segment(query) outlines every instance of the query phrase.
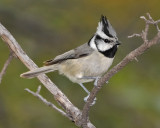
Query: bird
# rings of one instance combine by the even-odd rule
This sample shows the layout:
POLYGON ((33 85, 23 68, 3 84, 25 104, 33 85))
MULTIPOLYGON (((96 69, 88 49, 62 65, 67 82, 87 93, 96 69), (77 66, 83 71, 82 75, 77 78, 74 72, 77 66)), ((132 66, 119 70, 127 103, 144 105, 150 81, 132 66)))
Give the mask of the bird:
MULTIPOLYGON (((106 17, 106 16, 101 15, 100 21, 98 22, 98 26, 96 31, 93 35, 89 40, 89 41, 76 48, 57 56, 54 59, 48 60, 44 62, 44 66, 27 72, 21 74, 20 76, 23 78, 33 78, 38 76, 38 75, 50 72, 53 72, 57 70, 59 71, 59 74, 61 74, 65 76, 74 83, 76 83, 80 85, 88 95, 84 99, 85 103, 86 102, 90 94, 89 90, 82 84, 85 83, 94 81, 94 85, 97 86, 97 82, 101 76, 103 76, 104 72, 105 74, 112 64, 113 61, 118 48, 121 43, 120 42, 117 37, 116 31, 114 29, 109 21, 106 17)), ((95 99, 93 104, 95 103, 96 99, 95 99)))

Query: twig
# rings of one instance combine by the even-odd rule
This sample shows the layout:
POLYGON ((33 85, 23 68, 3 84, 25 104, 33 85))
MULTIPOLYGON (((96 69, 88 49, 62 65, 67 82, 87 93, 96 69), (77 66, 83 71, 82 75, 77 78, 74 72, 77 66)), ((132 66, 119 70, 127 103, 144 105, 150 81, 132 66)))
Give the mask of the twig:
POLYGON ((146 23, 147 24, 151 24, 155 25, 158 32, 160 31, 158 24, 159 22, 160 24, 160 20, 154 21, 150 14, 148 13, 147 12, 148 19, 143 16, 140 17, 142 20, 143 18, 146 23))
POLYGON ((107 81, 114 75, 127 65, 129 62, 133 60, 138 56, 142 54, 149 48, 153 45, 157 44, 159 42, 160 38, 160 33, 159 29, 158 32, 156 36, 151 40, 149 41, 147 40, 147 36, 149 28, 149 24, 152 24, 158 26, 157 24, 158 24, 160 20, 156 21, 153 20, 149 13, 147 13, 148 18, 149 17, 148 21, 144 16, 139 18, 144 19, 146 23, 145 30, 140 34, 134 34, 128 37, 130 38, 136 36, 141 37, 143 39, 144 43, 140 46, 134 50, 129 53, 122 61, 107 72, 103 77, 98 80, 98 85, 93 88, 87 101, 83 108, 82 114, 83 126, 86 127, 86 123, 89 118, 89 111, 91 107, 90 105, 94 100, 94 99, 99 91, 105 83, 107 81))
POLYGON ((27 88, 24 90, 30 93, 34 96, 36 97, 48 106, 56 110, 62 114, 64 116, 70 119, 71 120, 73 119, 71 118, 61 109, 60 109, 57 107, 52 103, 48 101, 39 94, 41 89, 41 86, 38 86, 37 91, 38 92, 34 92, 27 88))
POLYGON ((10 52, 9 56, 4 65, 0 73, 0 83, 1 85, 2 78, 6 72, 7 68, 12 60, 14 56, 13 53, 14 52, 10 52))
POLYGON ((133 34, 127 37, 130 38, 137 37, 141 37, 141 34, 134 34, 136 33, 133 34))

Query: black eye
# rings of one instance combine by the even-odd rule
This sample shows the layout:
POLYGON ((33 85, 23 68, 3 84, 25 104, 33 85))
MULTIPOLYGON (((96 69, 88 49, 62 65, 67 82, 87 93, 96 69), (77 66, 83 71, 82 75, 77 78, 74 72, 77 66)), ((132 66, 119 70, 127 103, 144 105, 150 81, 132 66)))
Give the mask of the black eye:
POLYGON ((104 42, 109 43, 110 41, 108 39, 104 39, 104 42))

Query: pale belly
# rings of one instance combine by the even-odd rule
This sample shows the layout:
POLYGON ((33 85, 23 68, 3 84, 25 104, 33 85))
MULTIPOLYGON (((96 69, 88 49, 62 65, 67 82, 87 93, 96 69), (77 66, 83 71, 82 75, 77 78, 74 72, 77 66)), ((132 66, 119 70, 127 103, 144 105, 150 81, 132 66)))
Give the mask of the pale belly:
POLYGON ((107 58, 102 54, 98 52, 94 52, 92 55, 85 57, 84 57, 77 59, 71 59, 64 62, 59 65, 59 70, 60 74, 64 74, 67 77, 73 82, 77 83, 81 83, 90 82, 94 80, 92 79, 87 79, 90 77, 97 77, 103 75, 108 69, 111 65, 113 61, 113 58, 107 58))

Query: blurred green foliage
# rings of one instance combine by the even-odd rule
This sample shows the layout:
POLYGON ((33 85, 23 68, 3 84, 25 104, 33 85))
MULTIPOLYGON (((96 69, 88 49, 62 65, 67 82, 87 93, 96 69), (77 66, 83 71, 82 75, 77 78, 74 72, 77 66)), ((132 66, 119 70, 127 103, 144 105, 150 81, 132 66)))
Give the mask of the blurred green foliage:
MULTIPOLYGON (((160 0, 143 0, 139 1, 131 0, 111 0, 113 1, 105 0, 38 0, 0 0, 0 21, 13 35, 29 56, 40 66, 42 66, 42 61, 53 58, 57 55, 76 47, 88 41, 95 31, 101 14, 106 15, 118 33, 119 40, 121 40, 122 44, 119 48, 113 65, 117 64, 128 52, 134 49, 142 43, 142 40, 137 38, 127 39, 127 36, 133 34, 131 33, 140 32, 144 27, 144 22, 138 18, 148 12, 150 12, 154 19, 160 18, 159 14, 160 8, 159 10, 160 0)), ((108 85, 104 86, 98 95, 98 100, 96 105, 91 110, 90 114, 92 122, 99 128, 160 128, 160 122, 160 59, 159 54, 160 48, 159 44, 150 49, 144 54, 138 58, 139 62, 134 61, 128 65, 111 79, 108 85)), ((19 75, 27 70, 25 66, 17 59, 14 59, 8 69, 4 77, 0 86, 0 128, 67 128, 77 128, 74 124, 57 112, 48 107, 31 95, 24 91, 25 87, 35 91, 37 87, 40 84, 38 80, 34 79, 29 80, 20 78, 19 75)), ((83 97, 86 96, 85 92, 76 84, 71 83, 68 79, 55 73, 47 74, 71 100, 77 106, 82 109, 84 104, 83 97)), ((8 47, 0 39, 0 69, 2 68, 4 63, 8 56, 9 52, 8 47)), ((54 100, 52 95, 43 87, 41 94, 50 101, 57 104, 54 100)), ((154 27, 151 27, 149 39, 154 36, 156 32, 154 27)), ((85 85, 90 89, 93 87, 92 82, 85 85)))

